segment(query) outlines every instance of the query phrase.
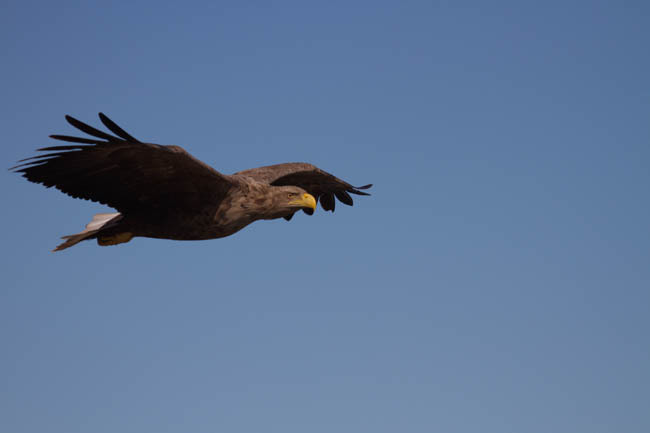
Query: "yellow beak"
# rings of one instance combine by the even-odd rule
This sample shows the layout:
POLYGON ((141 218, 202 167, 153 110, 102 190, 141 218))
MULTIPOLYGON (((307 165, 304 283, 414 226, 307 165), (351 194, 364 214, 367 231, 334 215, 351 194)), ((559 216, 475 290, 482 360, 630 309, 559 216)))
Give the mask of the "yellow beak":
POLYGON ((296 205, 302 207, 306 207, 310 208, 314 210, 316 209, 316 201, 314 197, 310 194, 306 193, 304 194, 303 194, 301 198, 296 199, 289 202, 290 205, 296 205))

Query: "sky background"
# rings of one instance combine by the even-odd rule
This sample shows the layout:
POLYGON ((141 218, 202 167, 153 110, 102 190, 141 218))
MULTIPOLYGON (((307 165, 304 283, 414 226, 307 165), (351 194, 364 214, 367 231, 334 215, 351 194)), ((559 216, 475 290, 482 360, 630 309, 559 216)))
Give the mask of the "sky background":
POLYGON ((224 173, 286 161, 308 161, 356 185, 374 183, 371 197, 358 197, 353 208, 339 205, 335 212, 253 224, 230 238, 196 243, 143 239, 107 249, 88 241, 61 253, 50 253, 60 236, 81 231, 92 215, 108 208, 42 188, 6 170, 0 186, 3 196, 0 310, 0 431, 16 433, 243 432, 650 432, 650 84, 650 3, 643 1, 527 1, 131 2, 3 1, 0 17, 3 159, 6 169, 39 147, 56 144, 47 135, 76 133, 62 118, 67 113, 96 126, 101 110, 141 141, 179 145, 224 173))

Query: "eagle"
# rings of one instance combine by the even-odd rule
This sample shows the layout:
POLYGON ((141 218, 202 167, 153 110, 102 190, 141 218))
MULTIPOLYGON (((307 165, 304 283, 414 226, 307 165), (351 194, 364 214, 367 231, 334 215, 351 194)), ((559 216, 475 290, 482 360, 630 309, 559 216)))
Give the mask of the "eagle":
POLYGON ((58 251, 68 248, 84 240, 96 239, 100 246, 117 245, 138 237, 178 240, 202 240, 222 238, 233 234, 255 221, 283 218, 289 221, 299 209, 312 216, 319 200, 323 210, 334 212, 336 200, 352 207, 353 203, 352 195, 371 195, 365 192, 372 184, 356 187, 311 164, 302 162, 277 164, 244 170, 230 175, 222 174, 191 155, 180 146, 141 142, 100 112, 99 117, 104 126, 115 135, 104 132, 67 115, 66 121, 92 138, 63 135, 50 135, 52 139, 68 142, 72 144, 36 149, 46 153, 21 160, 9 170, 19 173, 29 181, 58 189, 71 197, 94 201, 111 207, 119 212, 96 214, 81 233, 61 237, 65 240, 52 251, 58 251))

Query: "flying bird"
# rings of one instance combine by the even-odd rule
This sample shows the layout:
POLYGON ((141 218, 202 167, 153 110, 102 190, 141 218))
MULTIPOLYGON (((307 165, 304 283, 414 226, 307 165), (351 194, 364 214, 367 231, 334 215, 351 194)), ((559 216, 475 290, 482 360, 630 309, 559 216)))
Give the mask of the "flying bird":
POLYGON ((119 212, 96 214, 82 232, 62 237, 65 241, 52 251, 58 251, 68 248, 84 240, 96 239, 100 246, 115 245, 128 242, 135 237, 181 240, 205 240, 225 237, 233 234, 255 221, 282 218, 290 220, 299 209, 312 216, 319 200, 324 211, 334 211, 336 199, 347 205, 354 205, 350 194, 370 195, 363 191, 373 185, 355 187, 309 163, 286 163, 249 169, 230 175, 222 174, 191 155, 179 146, 147 143, 137 140, 100 112, 99 119, 114 135, 101 131, 70 116, 65 117, 71 125, 93 138, 86 138, 63 135, 50 135, 53 139, 75 143, 38 149, 47 153, 19 161, 20 165, 10 168, 30 181, 56 188, 70 196, 102 203, 113 208, 119 212))

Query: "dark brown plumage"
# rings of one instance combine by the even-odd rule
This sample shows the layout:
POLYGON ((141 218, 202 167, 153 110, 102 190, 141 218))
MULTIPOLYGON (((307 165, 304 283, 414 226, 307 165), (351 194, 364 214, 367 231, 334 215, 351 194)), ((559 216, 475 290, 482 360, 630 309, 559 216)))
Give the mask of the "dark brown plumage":
POLYGON ((244 170, 232 175, 224 175, 193 157, 179 146, 166 146, 141 142, 130 135, 103 114, 99 113, 100 120, 114 135, 107 134, 67 115, 66 120, 73 126, 95 138, 85 138, 62 135, 51 135, 53 139, 66 141, 74 144, 37 149, 48 153, 18 161, 22 164, 11 168, 30 181, 56 188, 73 197, 95 201, 116 208, 117 213, 96 215, 83 232, 65 237, 66 241, 57 247, 54 251, 65 249, 85 239, 96 239, 100 245, 113 245, 125 242, 136 236, 181 240, 195 240, 219 238, 231 235, 256 220, 282 218, 289 220, 300 209, 311 215, 319 200, 324 210, 334 211, 336 199, 347 205, 354 204, 350 194, 370 195, 362 191, 372 186, 354 187, 346 182, 308 163, 286 163, 244 170))

